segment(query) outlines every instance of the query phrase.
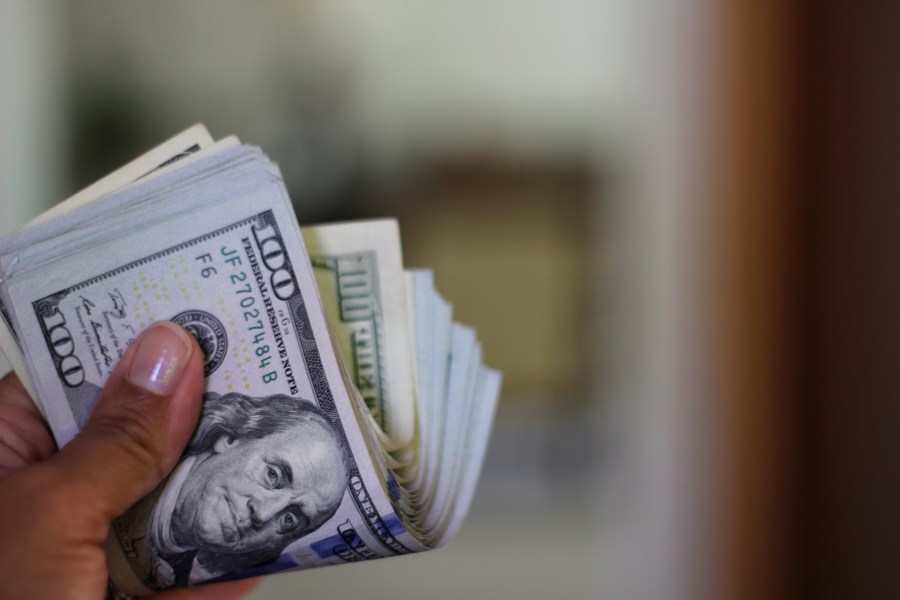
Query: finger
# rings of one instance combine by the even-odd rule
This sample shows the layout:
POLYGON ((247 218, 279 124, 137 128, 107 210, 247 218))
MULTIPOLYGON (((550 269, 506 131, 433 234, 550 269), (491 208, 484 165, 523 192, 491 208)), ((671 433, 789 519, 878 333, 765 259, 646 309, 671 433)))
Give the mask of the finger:
POLYGON ((12 471, 49 458, 55 451, 55 444, 35 405, 15 374, 11 372, 0 380, 0 478, 12 471))
POLYGON ((0 405, 16 406, 40 419, 41 415, 33 401, 17 375, 14 371, 9 371, 0 381, 0 405))
POLYGON ((258 577, 231 582, 179 589, 152 595, 145 600, 237 600, 242 598, 256 587, 259 582, 258 577))
POLYGON ((171 471, 187 443, 198 419, 203 385, 202 353, 194 340, 185 330, 170 322, 159 322, 147 329, 126 352, 111 374, 89 419, 80 433, 47 463, 58 470, 59 480, 73 507, 88 507, 79 515, 86 521, 93 521, 104 532, 110 521, 152 490, 171 471))

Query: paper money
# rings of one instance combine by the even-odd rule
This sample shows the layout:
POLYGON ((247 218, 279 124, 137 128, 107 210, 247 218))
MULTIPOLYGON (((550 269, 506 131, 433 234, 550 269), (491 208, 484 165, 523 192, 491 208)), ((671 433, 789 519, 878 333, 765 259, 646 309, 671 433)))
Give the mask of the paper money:
MULTIPOLYGON (((172 138, 43 213, 28 223, 26 227, 37 225, 63 215, 78 207, 88 204, 158 170, 173 164, 182 159, 212 146, 214 142, 204 125, 198 124, 172 138)), ((8 312, 0 300, 0 347, 7 357, 14 370, 18 373, 23 384, 33 398, 37 398, 24 364, 24 357, 19 349, 11 324, 8 312)), ((38 406, 43 413, 43 408, 38 401, 38 406)))
POLYGON ((339 344, 339 348, 351 369, 352 381, 364 399, 377 424, 388 436, 397 448, 404 448, 413 443, 416 426, 416 394, 413 370, 412 345, 398 225, 392 220, 376 220, 300 228, 310 256, 325 311, 339 344))
POLYGON ((138 334, 156 320, 173 320, 196 336, 204 352, 206 383, 203 414, 193 441, 168 479, 115 523, 106 546, 111 577, 117 588, 133 594, 204 582, 404 554, 442 545, 457 531, 472 498, 499 392, 500 374, 483 367, 473 330, 450 323, 450 306, 436 294, 430 273, 403 273, 398 226, 387 220, 304 228, 302 236, 278 169, 258 149, 239 145, 236 139, 210 143, 173 163, 152 162, 184 145, 185 134, 151 152, 154 157, 100 182, 51 215, 0 242, 0 291, 7 337, 3 347, 44 412, 59 446, 70 440, 84 424, 111 369, 138 334))

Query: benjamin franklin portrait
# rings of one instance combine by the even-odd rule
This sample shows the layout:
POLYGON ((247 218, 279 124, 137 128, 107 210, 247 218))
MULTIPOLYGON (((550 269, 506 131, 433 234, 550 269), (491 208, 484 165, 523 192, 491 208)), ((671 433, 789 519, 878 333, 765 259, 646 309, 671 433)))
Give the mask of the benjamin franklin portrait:
POLYGON ((204 406, 198 428, 182 459, 167 481, 117 521, 114 529, 136 574, 150 589, 161 589, 211 578, 275 560, 287 545, 322 526, 338 509, 347 483, 347 464, 339 437, 327 416, 312 403, 282 395, 255 398, 234 393, 223 395, 212 393, 204 395, 204 406))

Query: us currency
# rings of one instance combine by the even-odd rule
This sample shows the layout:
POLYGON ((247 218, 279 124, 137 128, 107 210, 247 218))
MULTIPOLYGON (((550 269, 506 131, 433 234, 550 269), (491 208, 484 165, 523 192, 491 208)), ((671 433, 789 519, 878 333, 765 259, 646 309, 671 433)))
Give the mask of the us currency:
POLYGON ((412 300, 416 338, 417 360, 417 385, 419 401, 420 429, 422 442, 419 448, 419 466, 416 477, 411 487, 420 498, 419 510, 426 513, 434 497, 434 486, 438 476, 444 407, 448 386, 448 365, 451 354, 451 338, 453 327, 452 306, 436 292, 433 273, 425 270, 414 270, 407 273, 407 282, 412 300))
POLYGON ((433 547, 440 547, 446 544, 460 529, 474 498, 477 482, 482 469, 496 412, 502 378, 498 372, 480 364, 477 372, 473 411, 470 417, 470 425, 460 446, 462 453, 457 484, 450 496, 450 504, 447 509, 448 520, 442 526, 431 541, 433 547))
MULTIPOLYGON (((155 320, 170 319, 196 334, 205 352, 207 384, 203 419, 233 420, 235 429, 228 438, 202 439, 203 420, 191 448, 166 483, 115 523, 108 547, 111 575, 121 589, 137 593, 223 577, 236 577, 264 562, 270 570, 342 562, 334 553, 335 541, 350 539, 359 555, 386 556, 424 549, 403 528, 368 451, 342 379, 318 298, 312 271, 282 185, 248 168, 244 178, 232 178, 245 192, 215 203, 215 211, 185 187, 184 204, 164 218, 155 210, 152 221, 137 223, 128 211, 112 215, 102 225, 128 238, 106 235, 79 247, 72 238, 34 251, 22 250, 14 264, 4 263, 4 299, 12 314, 33 380, 59 444, 65 444, 83 424, 115 362, 138 333, 155 320), (226 473, 223 467, 260 458, 272 459, 262 477, 295 478, 298 483, 320 479, 316 490, 293 490, 320 496, 320 508, 289 502, 258 530, 242 524, 245 516, 230 502, 232 523, 218 522, 221 506, 181 505, 182 498, 204 497, 190 491, 191 481, 205 481, 202 472, 226 473), (173 530, 167 535, 146 535, 167 522, 167 514, 197 513, 196 522, 210 523, 208 529, 173 530), (248 413, 266 424, 260 432, 243 431, 248 413), (329 449, 318 461, 307 460, 314 442, 329 449)), ((227 489, 247 482, 215 481, 227 489)))
MULTIPOLYGON (((201 124, 197 124, 166 141, 33 219, 26 226, 34 226, 61 216, 76 208, 90 203, 158 170, 171 165, 182 159, 215 145, 206 127, 201 124)), ((0 300, 0 347, 19 376, 24 386, 43 414, 43 407, 37 399, 24 363, 24 357, 21 352, 6 308, 0 300)))
POLYGON ((466 433, 469 428, 475 400, 475 387, 477 383, 477 371, 481 363, 481 347, 472 328, 454 324, 452 330, 447 392, 440 410, 440 441, 437 452, 438 460, 429 504, 423 519, 423 529, 433 536, 437 536, 444 530, 448 521, 448 511, 454 497, 454 492, 462 471, 453 467, 462 463, 461 454, 464 450, 466 433))
POLYGON ((395 220, 386 219, 304 227, 301 231, 310 257, 327 318, 337 339, 340 350, 350 369, 353 383, 364 399, 377 425, 388 437, 395 452, 413 445, 416 429, 416 395, 412 353, 412 342, 400 243, 399 229, 395 220))
MULTIPOLYGON (((358 389, 362 391, 379 429, 389 433, 383 440, 390 450, 409 449, 415 427, 415 400, 409 354, 408 329, 402 321, 408 314, 407 306, 396 296, 403 270, 397 223, 372 221, 363 223, 306 227, 304 231, 307 244, 312 244, 318 254, 330 251, 340 254, 316 256, 314 262, 327 313, 335 331, 345 336, 340 347, 344 357, 351 361, 358 389), (352 261, 356 270, 351 272, 346 269, 352 261), (369 317, 360 317, 367 310, 369 317), (357 283, 365 288, 361 293, 357 283)), ((139 180, 165 173, 177 160, 180 168, 194 160, 240 143, 233 136, 214 143, 203 125, 197 125, 164 143, 34 219, 28 226, 36 225, 61 216, 139 180)), ((0 327, 0 344, 29 392, 32 386, 14 335, 5 320, 0 327)), ((39 408, 44 411, 35 393, 31 393, 39 408)))
POLYGON ((106 546, 112 580, 124 591, 139 593, 206 581, 404 554, 442 545, 456 533, 469 506, 485 453, 500 384, 500 374, 481 365, 481 350, 471 330, 452 322, 452 307, 438 295, 430 271, 402 272, 399 232, 394 221, 367 222, 303 229, 315 255, 308 255, 278 170, 260 151, 227 138, 170 164, 144 172, 128 185, 81 200, 0 243, 0 296, 26 369, 58 443, 63 446, 83 426, 112 367, 139 332, 158 319, 172 320, 195 334, 204 352, 207 381, 203 415, 193 442, 168 480, 115 523, 106 546), (245 471, 262 459, 269 470, 254 479, 303 473, 296 480, 319 480, 315 489, 294 490, 318 495, 317 511, 285 500, 266 522, 250 527, 240 510, 203 504, 202 483, 212 474, 219 490, 246 489, 255 477, 245 471), (204 423, 234 423, 227 435, 204 423), (176 515, 193 514, 193 527, 180 526, 176 515), (240 428, 249 423, 267 424, 252 431, 240 428))

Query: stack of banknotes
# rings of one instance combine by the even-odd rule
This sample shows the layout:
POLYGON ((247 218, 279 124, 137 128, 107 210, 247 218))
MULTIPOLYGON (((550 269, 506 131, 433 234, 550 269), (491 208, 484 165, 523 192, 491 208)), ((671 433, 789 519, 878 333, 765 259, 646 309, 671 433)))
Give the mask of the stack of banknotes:
POLYGON ((176 469, 163 484, 115 522, 106 545, 111 581, 122 593, 137 594, 184 585, 405 554, 440 547, 457 532, 470 504, 486 450, 500 387, 500 374, 484 366, 475 330, 453 322, 452 306, 437 293, 430 271, 403 269, 398 225, 392 219, 300 227, 278 169, 262 152, 231 137, 215 142, 201 124, 180 134, 60 204, 0 242, 0 344, 62 447, 81 430, 112 368, 138 334, 156 320, 172 320, 196 336, 205 357, 206 390, 200 425, 176 469))

